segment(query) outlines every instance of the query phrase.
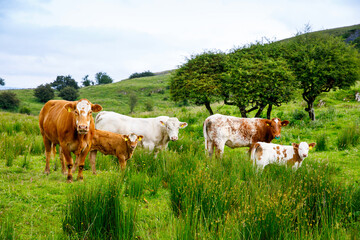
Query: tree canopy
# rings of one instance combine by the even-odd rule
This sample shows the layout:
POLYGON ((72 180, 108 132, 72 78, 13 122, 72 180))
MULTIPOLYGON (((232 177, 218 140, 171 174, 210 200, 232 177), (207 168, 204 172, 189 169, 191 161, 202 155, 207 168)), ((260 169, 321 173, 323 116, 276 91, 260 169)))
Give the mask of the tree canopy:
POLYGON ((307 33, 299 36, 289 43, 288 60, 299 84, 302 91, 302 97, 307 102, 307 106, 305 110, 309 113, 309 117, 315 121, 315 112, 313 107, 315 99, 323 92, 329 92, 330 90, 343 89, 353 86, 360 77, 359 67, 360 65, 360 53, 351 45, 347 44, 340 38, 328 35, 312 33, 312 34, 307 33))
POLYGON ((97 84, 105 84, 112 83, 113 81, 113 79, 104 72, 99 72, 95 74, 95 79, 97 84))
POLYGON ((192 55, 190 59, 174 72, 171 78, 170 89, 171 99, 177 102, 189 100, 191 102, 197 105, 205 105, 211 116, 213 111, 210 104, 221 99, 221 83, 225 65, 226 55, 220 51, 216 52, 209 51, 196 55, 192 55))
POLYGON ((56 80, 50 84, 50 85, 59 91, 66 87, 72 87, 76 89, 79 89, 79 87, 76 81, 69 75, 67 76, 57 76, 56 80))
POLYGON ((4 79, 0 77, 0 85, 3 86, 5 85, 5 80, 4 79))
POLYGON ((52 89, 50 84, 44 84, 46 85, 41 84, 36 88, 34 90, 34 95, 40 102, 44 103, 54 98, 54 90, 52 89))

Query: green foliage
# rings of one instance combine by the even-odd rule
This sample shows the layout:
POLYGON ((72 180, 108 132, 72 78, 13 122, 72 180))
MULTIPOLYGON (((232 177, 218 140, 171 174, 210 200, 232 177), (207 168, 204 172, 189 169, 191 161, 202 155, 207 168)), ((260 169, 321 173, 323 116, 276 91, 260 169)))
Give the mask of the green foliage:
POLYGON ((145 72, 137 73, 137 72, 130 75, 129 78, 129 79, 138 78, 144 77, 155 76, 155 74, 149 71, 143 71, 145 72))
POLYGON ((123 199, 122 191, 122 177, 120 177, 116 174, 97 183, 90 186, 80 185, 72 195, 70 195, 67 206, 64 212, 63 230, 71 236, 75 235, 83 239, 133 239, 135 228, 136 220, 135 216, 137 211, 136 204, 126 204, 123 199))
POLYGON ((78 90, 72 87, 69 86, 64 88, 60 91, 59 96, 60 97, 65 100, 72 101, 76 100, 79 96, 79 94, 78 90))
POLYGON ((6 216, 4 222, 0 222, 0 239, 9 240, 16 239, 15 234, 15 230, 14 225, 15 225, 11 216, 6 216))
POLYGON ((328 143, 328 138, 326 134, 323 133, 319 135, 316 138, 316 146, 315 150, 318 151, 326 151, 328 150, 327 141, 328 143))
POLYGON ((104 72, 99 72, 95 74, 95 77, 96 83, 100 85, 101 84, 108 84, 113 82, 113 79, 104 72))
POLYGON ((12 110, 18 108, 20 104, 20 100, 19 100, 14 92, 6 91, 1 91, 0 96, 0 108, 3 109, 8 110, 12 110))
POLYGON ((83 86, 87 87, 86 86, 94 85, 94 82, 88 79, 89 75, 85 75, 87 76, 84 76, 84 77, 82 82, 83 86))
POLYGON ((209 51, 196 55, 192 55, 190 59, 187 59, 187 62, 177 69, 171 77, 170 89, 171 99, 176 102, 189 101, 197 105, 205 105, 210 114, 213 114, 210 104, 220 99, 221 89, 221 78, 224 71, 226 56, 223 52, 213 52, 209 51))
POLYGON ((56 80, 50 84, 50 85, 59 91, 60 91, 66 87, 72 87, 76 89, 79 89, 79 87, 76 81, 69 75, 67 76, 57 76, 56 80))
POLYGON ((264 44, 258 43, 245 47, 236 49, 229 54, 229 58, 225 80, 223 87, 223 92, 226 104, 236 105, 240 110, 243 117, 246 117, 247 113, 257 109, 259 110, 256 116, 259 117, 262 111, 267 105, 276 106, 289 102, 293 97, 293 93, 295 89, 294 78, 292 72, 285 59, 280 55, 284 50, 282 45, 278 43, 264 44), (250 105, 253 109, 246 110, 250 105))
POLYGON ((54 91, 51 87, 51 84, 44 84, 46 85, 41 84, 36 88, 34 90, 34 95, 40 102, 45 103, 50 100, 54 98, 55 94, 54 95, 54 91))
POLYGON ((339 150, 343 150, 348 149, 352 146, 354 146, 354 147, 358 145, 360 141, 360 129, 358 125, 353 125, 355 126, 345 128, 345 129, 340 132, 338 136, 337 145, 339 150))
POLYGON ((130 113, 134 112, 134 109, 137 104, 138 100, 138 98, 136 94, 135 93, 131 93, 129 97, 129 101, 130 113))
POLYGON ((308 111, 310 119, 315 120, 315 115, 313 107, 313 103, 320 93, 338 89, 346 89, 355 84, 360 77, 359 65, 360 65, 360 53, 350 45, 348 45, 340 38, 327 35, 311 33, 307 33, 296 37, 293 41, 289 42, 288 58, 291 68, 294 72, 299 83, 303 98, 308 104, 306 111, 308 111))
POLYGON ((153 111, 154 110, 154 106, 153 102, 149 101, 145 103, 145 107, 146 111, 153 111))

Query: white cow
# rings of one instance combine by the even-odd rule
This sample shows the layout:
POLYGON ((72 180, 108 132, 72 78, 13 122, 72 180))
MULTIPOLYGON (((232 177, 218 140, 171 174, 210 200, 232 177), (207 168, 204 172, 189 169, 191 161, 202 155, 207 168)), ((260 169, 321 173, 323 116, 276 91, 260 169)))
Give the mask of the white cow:
POLYGON ((134 118, 116 113, 114 112, 104 111, 99 113, 96 117, 95 122, 95 128, 120 134, 129 134, 133 133, 137 135, 143 135, 144 139, 138 145, 151 151, 155 149, 156 152, 161 149, 166 149, 170 140, 174 141, 178 140, 179 129, 187 126, 187 122, 180 122, 176 117, 161 116, 154 118, 134 118))
POLYGON ((304 159, 308 156, 308 152, 317 144, 315 143, 311 143, 309 144, 305 142, 301 142, 300 144, 293 143, 292 146, 285 146, 277 144, 268 143, 262 142, 257 142, 251 150, 251 158, 254 164, 263 169, 267 164, 275 163, 292 166, 295 170, 300 167, 304 159))

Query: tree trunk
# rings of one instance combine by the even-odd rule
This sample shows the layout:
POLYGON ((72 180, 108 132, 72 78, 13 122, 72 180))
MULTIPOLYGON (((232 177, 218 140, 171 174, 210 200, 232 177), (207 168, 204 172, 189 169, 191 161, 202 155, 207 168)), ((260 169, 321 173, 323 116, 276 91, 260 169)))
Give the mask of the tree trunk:
POLYGON ((263 110, 266 106, 267 105, 260 105, 258 110, 255 116, 256 118, 260 117, 261 114, 263 110))
POLYGON ((245 118, 247 118, 247 113, 246 108, 242 106, 238 106, 239 109, 242 117, 245 118))
POLYGON ((309 107, 305 108, 305 112, 306 110, 309 114, 310 119, 313 121, 315 121, 315 112, 313 107, 314 101, 312 100, 308 100, 310 101, 307 101, 308 106, 309 107))
POLYGON ((267 114, 267 119, 271 119, 271 118, 272 104, 270 104, 268 105, 267 114))
POLYGON ((210 105, 210 102, 206 102, 205 104, 206 108, 211 116, 212 114, 213 116, 213 111, 210 105))

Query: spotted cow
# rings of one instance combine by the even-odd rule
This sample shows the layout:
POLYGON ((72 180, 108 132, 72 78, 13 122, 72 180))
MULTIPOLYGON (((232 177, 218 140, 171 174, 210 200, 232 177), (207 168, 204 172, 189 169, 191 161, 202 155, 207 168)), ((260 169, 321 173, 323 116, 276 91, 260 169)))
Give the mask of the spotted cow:
POLYGON ((281 127, 288 125, 289 121, 286 120, 282 121, 278 118, 273 118, 272 120, 257 118, 240 118, 218 114, 216 114, 209 117, 204 121, 203 128, 203 132, 205 140, 205 147, 211 157, 215 148, 215 156, 220 158, 223 154, 225 145, 231 148, 246 147, 250 147, 257 142, 261 141, 264 142, 271 142, 274 138, 279 139, 281 135, 281 127))
POLYGON ((308 152, 317 144, 315 143, 311 143, 309 144, 305 142, 301 142, 300 144, 292 143, 292 146, 287 146, 270 143, 258 142, 252 147, 251 152, 251 157, 253 164, 263 169, 267 164, 275 163, 292 166, 295 170, 300 167, 304 159, 308 156, 308 152))

